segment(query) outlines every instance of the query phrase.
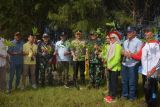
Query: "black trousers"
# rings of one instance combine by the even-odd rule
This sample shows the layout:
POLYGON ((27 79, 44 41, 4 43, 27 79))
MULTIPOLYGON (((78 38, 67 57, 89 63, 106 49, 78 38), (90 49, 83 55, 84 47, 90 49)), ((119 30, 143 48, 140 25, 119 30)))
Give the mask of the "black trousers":
POLYGON ((80 70, 80 76, 81 82, 85 82, 85 74, 84 76, 85 68, 85 62, 83 61, 73 61, 73 73, 74 71, 73 76, 73 80, 76 81, 78 80, 78 70, 80 70))
POLYGON ((149 77, 148 82, 146 85, 147 77, 144 75, 142 75, 143 82, 143 86, 145 95, 145 99, 148 106, 149 107, 158 107, 157 103, 158 99, 157 101, 158 95, 157 97, 158 93, 158 83, 157 78, 150 78, 149 77))
POLYGON ((113 97, 114 99, 117 95, 118 81, 118 78, 119 72, 109 71, 108 70, 109 74, 109 95, 113 97))

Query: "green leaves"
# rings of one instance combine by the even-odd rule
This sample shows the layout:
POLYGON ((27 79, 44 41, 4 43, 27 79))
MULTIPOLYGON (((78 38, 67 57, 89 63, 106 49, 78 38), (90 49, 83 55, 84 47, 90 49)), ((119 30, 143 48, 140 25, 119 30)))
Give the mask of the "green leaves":
POLYGON ((104 9, 101 3, 103 1, 101 0, 71 0, 69 1, 64 1, 63 4, 59 5, 58 9, 55 11, 49 11, 48 14, 48 18, 51 22, 53 24, 49 24, 52 26, 56 25, 60 28, 66 28, 70 29, 74 32, 78 30, 82 30, 83 32, 87 32, 91 30, 89 29, 94 29, 101 25, 102 25, 102 21, 105 17, 104 9), (102 14, 101 15, 99 14, 100 10, 102 14))
POLYGON ((109 26, 115 28, 116 26, 115 27, 115 22, 113 21, 114 22, 110 22, 106 23, 106 26, 109 26))
POLYGON ((6 46, 10 46, 8 47, 12 46, 15 46, 15 44, 10 41, 5 39, 3 42, 3 44, 6 46))
POLYGON ((38 33, 38 28, 37 27, 33 27, 32 30, 33 35, 37 35, 38 33))
POLYGON ((97 28, 96 32, 100 38, 103 38, 105 35, 105 33, 102 28, 97 28))

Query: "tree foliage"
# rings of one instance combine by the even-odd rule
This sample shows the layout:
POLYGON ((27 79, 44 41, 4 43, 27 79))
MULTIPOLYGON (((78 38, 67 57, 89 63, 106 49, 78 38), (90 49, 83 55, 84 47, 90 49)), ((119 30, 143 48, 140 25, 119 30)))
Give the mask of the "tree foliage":
POLYGON ((111 0, 113 1, 105 0, 0 0, 0 34, 5 34, 9 36, 10 35, 17 31, 21 32, 25 35, 31 32, 32 32, 32 28, 34 27, 38 28, 39 33, 42 33, 46 27, 54 31, 58 29, 68 29, 72 31, 81 30, 85 32, 87 32, 91 30, 96 28, 105 26, 105 23, 114 21, 118 23, 119 23, 120 26, 125 26, 129 24, 136 24, 137 17, 142 17, 143 20, 149 20, 153 18, 148 16, 153 16, 157 10, 157 9, 152 8, 155 6, 152 5, 154 5, 158 6, 159 2, 155 0, 147 0, 146 2, 143 0, 142 1, 136 0, 111 0), (155 12, 150 12, 153 10, 155 12))

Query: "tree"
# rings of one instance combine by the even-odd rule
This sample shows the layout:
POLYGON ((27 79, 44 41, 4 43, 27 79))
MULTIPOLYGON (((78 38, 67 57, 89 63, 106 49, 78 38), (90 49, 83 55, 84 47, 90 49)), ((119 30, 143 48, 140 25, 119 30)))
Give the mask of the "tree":
POLYGON ((102 0, 70 0, 60 5, 57 12, 49 11, 48 15, 48 19, 51 21, 50 26, 50 27, 54 27, 55 25, 59 27, 60 28, 65 28, 67 27, 73 31, 73 32, 77 30, 81 30, 85 32, 89 31, 98 27, 105 24, 106 19, 107 21, 105 10, 104 12, 104 8, 102 4, 102 0), (101 15, 100 13, 101 11, 101 15))

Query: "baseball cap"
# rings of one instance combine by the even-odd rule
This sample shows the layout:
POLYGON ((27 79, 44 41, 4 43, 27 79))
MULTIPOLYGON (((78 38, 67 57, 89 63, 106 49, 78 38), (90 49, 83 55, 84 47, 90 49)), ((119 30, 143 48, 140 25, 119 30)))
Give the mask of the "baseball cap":
POLYGON ((45 37, 49 37, 50 36, 46 33, 44 33, 42 37, 45 38, 45 37))

